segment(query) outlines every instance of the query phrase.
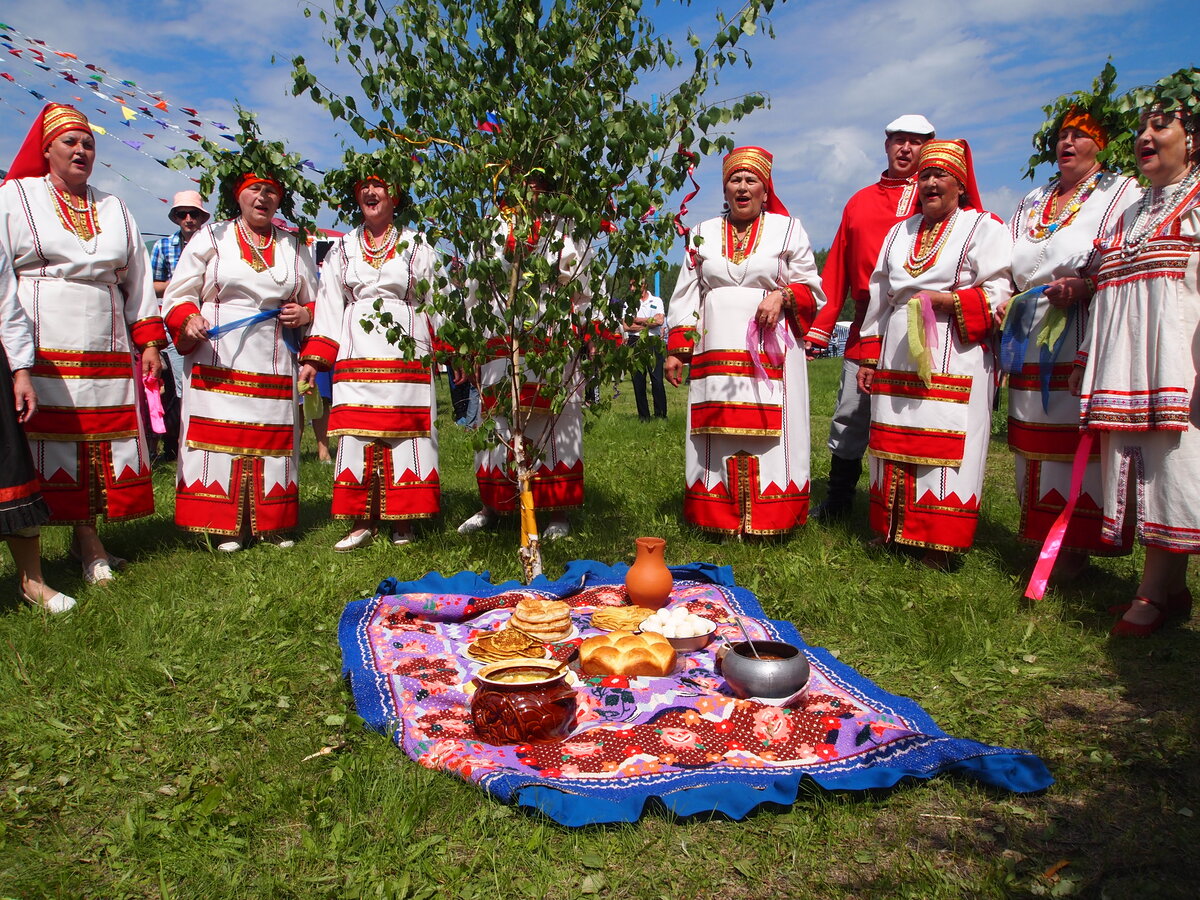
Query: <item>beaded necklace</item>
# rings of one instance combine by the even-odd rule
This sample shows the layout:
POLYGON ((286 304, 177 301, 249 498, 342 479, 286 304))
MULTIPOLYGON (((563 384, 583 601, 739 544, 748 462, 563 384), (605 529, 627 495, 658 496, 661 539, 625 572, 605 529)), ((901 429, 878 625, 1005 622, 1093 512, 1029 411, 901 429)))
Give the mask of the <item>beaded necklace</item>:
POLYGON ((933 227, 929 229, 927 220, 923 218, 913 239, 904 268, 911 276, 916 277, 935 264, 942 248, 945 244, 959 215, 959 210, 957 207, 951 214, 933 227))
POLYGON ((762 231, 762 225, 765 214, 761 214, 739 235, 728 217, 725 221, 725 228, 723 232, 723 241, 722 254, 730 261, 735 264, 739 264, 756 251, 762 231))
POLYGON ((378 245, 372 248, 370 234, 364 225, 362 232, 362 254, 364 261, 377 270, 389 259, 394 256, 400 232, 390 222, 378 245))
POLYGON ((98 245, 98 237, 101 232, 92 188, 88 187, 85 201, 82 206, 76 206, 72 201, 70 195, 59 190, 53 183, 48 174, 44 180, 50 195, 52 204, 63 227, 74 235, 84 252, 89 255, 95 255, 98 245))
POLYGON ((1182 180, 1173 185, 1160 188, 1150 188, 1145 191, 1138 205, 1137 212, 1124 234, 1121 249, 1123 256, 1128 259, 1137 256, 1148 239, 1155 234, 1176 207, 1180 200, 1188 195, 1200 182, 1200 167, 1193 166, 1182 180))
POLYGON ((1068 226, 1098 185, 1101 175, 1099 170, 1081 181, 1065 204, 1051 221, 1046 221, 1046 217, 1052 213, 1053 202, 1057 195, 1057 189, 1053 184, 1047 189, 1031 210, 1029 216, 1029 228, 1027 234, 1029 240, 1037 242, 1047 239, 1057 231, 1068 226))
POLYGON ((286 268, 281 278, 276 276, 274 268, 275 256, 274 251, 276 243, 275 227, 272 223, 270 235, 259 245, 258 238, 245 224, 243 217, 239 216, 236 222, 236 231, 242 251, 242 257, 253 270, 258 273, 267 272, 276 285, 282 286, 287 280, 286 268))

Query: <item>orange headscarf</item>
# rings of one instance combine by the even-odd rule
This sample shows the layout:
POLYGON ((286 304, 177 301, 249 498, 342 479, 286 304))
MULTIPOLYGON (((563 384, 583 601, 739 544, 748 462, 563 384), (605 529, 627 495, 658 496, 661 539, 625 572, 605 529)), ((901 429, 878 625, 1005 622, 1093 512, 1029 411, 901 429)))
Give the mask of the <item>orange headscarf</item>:
POLYGON ((1095 142, 1100 150, 1104 150, 1108 143, 1108 133, 1090 113, 1072 105, 1065 115, 1059 129, 1060 133, 1064 128, 1075 128, 1095 142))
POLYGON ((49 103, 41 111, 35 119, 22 145, 9 168, 5 181, 28 177, 39 177, 48 174, 49 166, 44 151, 57 137, 72 131, 83 131, 91 133, 90 123, 83 114, 69 105, 49 103))

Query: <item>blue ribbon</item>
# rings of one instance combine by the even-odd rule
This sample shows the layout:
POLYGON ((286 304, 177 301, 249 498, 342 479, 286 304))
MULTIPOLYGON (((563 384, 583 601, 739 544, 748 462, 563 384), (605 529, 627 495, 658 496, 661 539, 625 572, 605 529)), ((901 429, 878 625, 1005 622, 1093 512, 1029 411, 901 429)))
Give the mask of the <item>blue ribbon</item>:
POLYGON ((1043 409, 1048 412, 1052 369, 1060 351, 1073 327, 1076 313, 1076 306, 1070 306, 1067 311, 1067 317, 1061 333, 1051 348, 1045 345, 1040 346, 1039 367, 1039 374, 1043 409))
POLYGON ((1045 292, 1046 286, 1040 286, 1015 296, 1011 299, 1003 326, 1000 343, 1000 366, 1007 374, 1018 374, 1021 370, 1024 361, 1036 310, 1036 298, 1045 292))
MULTIPOLYGON (((229 332, 278 317, 282 311, 282 307, 263 311, 254 315, 230 322, 223 325, 209 328, 206 333, 209 340, 213 340, 229 332)), ((296 329, 285 327, 283 334, 285 343, 293 354, 298 354, 300 350, 300 340, 296 329)))

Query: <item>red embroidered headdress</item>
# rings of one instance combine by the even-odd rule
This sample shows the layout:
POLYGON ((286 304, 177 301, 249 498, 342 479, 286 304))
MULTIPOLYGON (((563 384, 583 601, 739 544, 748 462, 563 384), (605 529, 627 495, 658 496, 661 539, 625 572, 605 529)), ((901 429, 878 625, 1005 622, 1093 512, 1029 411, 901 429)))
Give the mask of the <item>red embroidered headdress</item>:
POLYGON ((50 103, 45 106, 35 119, 22 145, 9 168, 5 181, 21 178, 47 175, 49 168, 44 153, 46 147, 56 138, 67 132, 81 130, 91 133, 90 125, 86 117, 72 106, 50 103))
POLYGON ((775 193, 771 175, 773 156, 763 148, 748 146, 736 148, 725 157, 723 162, 722 181, 727 181, 732 173, 739 170, 745 170, 751 172, 764 182, 767 188, 767 194, 763 207, 765 212, 789 216, 787 209, 775 193))
POLYGON ((984 208, 980 196, 975 178, 970 147, 964 139, 940 141, 936 140, 928 142, 922 146, 918 167, 918 179, 922 170, 930 168, 939 168, 953 175, 963 184, 966 190, 966 208, 982 212, 984 208))

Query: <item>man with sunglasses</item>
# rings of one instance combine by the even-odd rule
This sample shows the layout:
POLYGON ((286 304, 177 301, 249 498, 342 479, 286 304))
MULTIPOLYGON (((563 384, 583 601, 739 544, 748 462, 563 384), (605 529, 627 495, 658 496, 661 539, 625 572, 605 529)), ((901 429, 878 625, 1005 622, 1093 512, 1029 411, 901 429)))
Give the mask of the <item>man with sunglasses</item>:
MULTIPOLYGON (((176 233, 162 238, 156 242, 151 252, 152 275, 156 294, 161 300, 185 246, 211 216, 204 208, 202 196, 197 192, 192 190, 175 193, 168 217, 179 229, 176 233)), ((164 416, 166 431, 162 438, 162 448, 156 459, 174 460, 177 454, 180 413, 180 400, 183 378, 182 357, 170 343, 162 352, 164 363, 162 375, 164 416)))

